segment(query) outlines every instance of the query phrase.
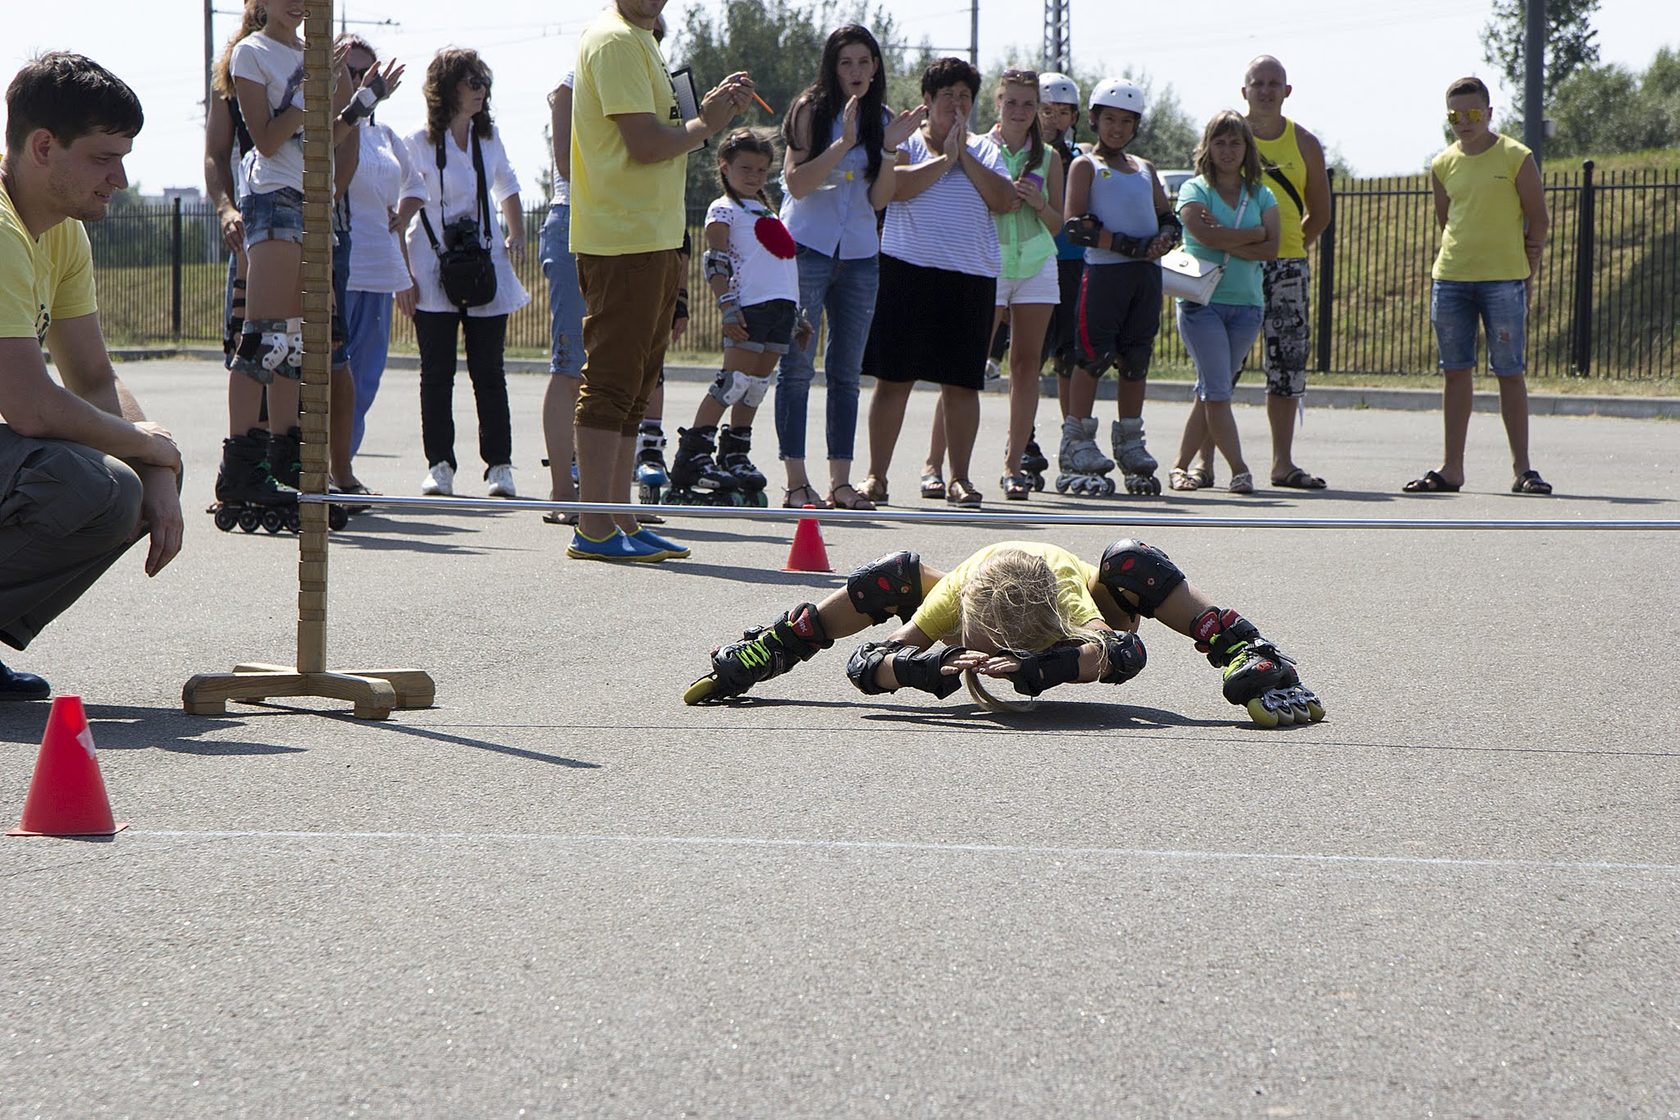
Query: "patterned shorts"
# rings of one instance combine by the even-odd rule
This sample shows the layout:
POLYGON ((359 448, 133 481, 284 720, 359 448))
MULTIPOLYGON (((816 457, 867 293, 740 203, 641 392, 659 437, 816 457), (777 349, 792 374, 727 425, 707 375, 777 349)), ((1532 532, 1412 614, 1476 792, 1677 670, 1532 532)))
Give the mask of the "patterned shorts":
POLYGON ((1306 390, 1306 367, 1309 350, 1309 268, 1306 259, 1294 258, 1262 262, 1262 271, 1265 309, 1262 327, 1264 338, 1264 367, 1268 395, 1289 398, 1302 397, 1306 390))

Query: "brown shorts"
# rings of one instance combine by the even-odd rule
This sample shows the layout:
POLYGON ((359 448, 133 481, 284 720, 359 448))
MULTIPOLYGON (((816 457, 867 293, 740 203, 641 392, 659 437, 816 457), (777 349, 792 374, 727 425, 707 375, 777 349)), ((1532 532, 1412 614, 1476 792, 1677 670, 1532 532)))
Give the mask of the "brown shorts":
POLYGON ((635 436, 651 395, 659 381, 681 280, 682 263, 679 251, 675 249, 616 256, 577 254, 579 286, 584 299, 583 341, 585 356, 575 422, 582 427, 617 431, 626 436, 635 436))

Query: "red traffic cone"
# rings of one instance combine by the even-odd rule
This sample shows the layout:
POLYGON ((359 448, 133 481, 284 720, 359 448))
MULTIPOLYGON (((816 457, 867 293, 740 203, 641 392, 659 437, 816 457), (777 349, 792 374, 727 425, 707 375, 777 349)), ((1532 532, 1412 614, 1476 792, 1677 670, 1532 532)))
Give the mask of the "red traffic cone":
POLYGON ((803 518, 798 522, 784 571, 795 572, 829 572, 833 570, 828 559, 817 518, 803 518))
POLYGON ((93 741, 81 699, 73 695, 61 695, 54 698, 21 822, 8 836, 110 836, 128 825, 115 823, 96 757, 93 741))

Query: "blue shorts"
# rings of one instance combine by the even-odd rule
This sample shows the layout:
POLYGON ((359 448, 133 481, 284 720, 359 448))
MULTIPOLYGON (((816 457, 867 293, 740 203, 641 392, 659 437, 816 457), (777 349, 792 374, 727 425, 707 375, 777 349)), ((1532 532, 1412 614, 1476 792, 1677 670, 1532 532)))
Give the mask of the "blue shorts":
POLYGON ((271 192, 244 195, 239 201, 239 209, 244 222, 246 249, 266 240, 275 239, 301 244, 303 240, 303 194, 298 190, 283 187, 271 192))
POLYGON ((1430 314, 1440 352, 1439 365, 1440 370, 1474 370, 1477 365, 1477 323, 1482 322, 1487 338, 1489 367, 1496 376, 1521 376, 1525 371, 1524 353, 1526 340, 1527 282, 1523 280, 1473 281, 1433 281, 1430 314))
POLYGON ((792 300, 771 300, 741 308, 748 339, 744 341, 725 340, 725 347, 760 353, 787 354, 796 327, 798 307, 792 300))

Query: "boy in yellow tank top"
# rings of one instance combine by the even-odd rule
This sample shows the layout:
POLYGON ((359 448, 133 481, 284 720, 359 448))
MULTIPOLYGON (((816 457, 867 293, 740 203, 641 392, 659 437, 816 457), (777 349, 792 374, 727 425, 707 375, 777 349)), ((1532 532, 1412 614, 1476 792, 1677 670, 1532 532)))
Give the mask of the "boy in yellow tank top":
POLYGON ((1477 323, 1485 325, 1489 364, 1499 384, 1501 413, 1511 450, 1515 493, 1550 494, 1552 489, 1529 462, 1529 420, 1524 361, 1527 309, 1549 223, 1538 168, 1528 148, 1492 130, 1488 87, 1479 79, 1468 76, 1449 85, 1446 97, 1448 122, 1458 139, 1432 161, 1431 178, 1437 222, 1444 234, 1434 266, 1431 310, 1445 383, 1443 390, 1445 445, 1443 465, 1404 485, 1405 493, 1457 492, 1465 482, 1464 455, 1473 400, 1472 375, 1477 362, 1477 323))

